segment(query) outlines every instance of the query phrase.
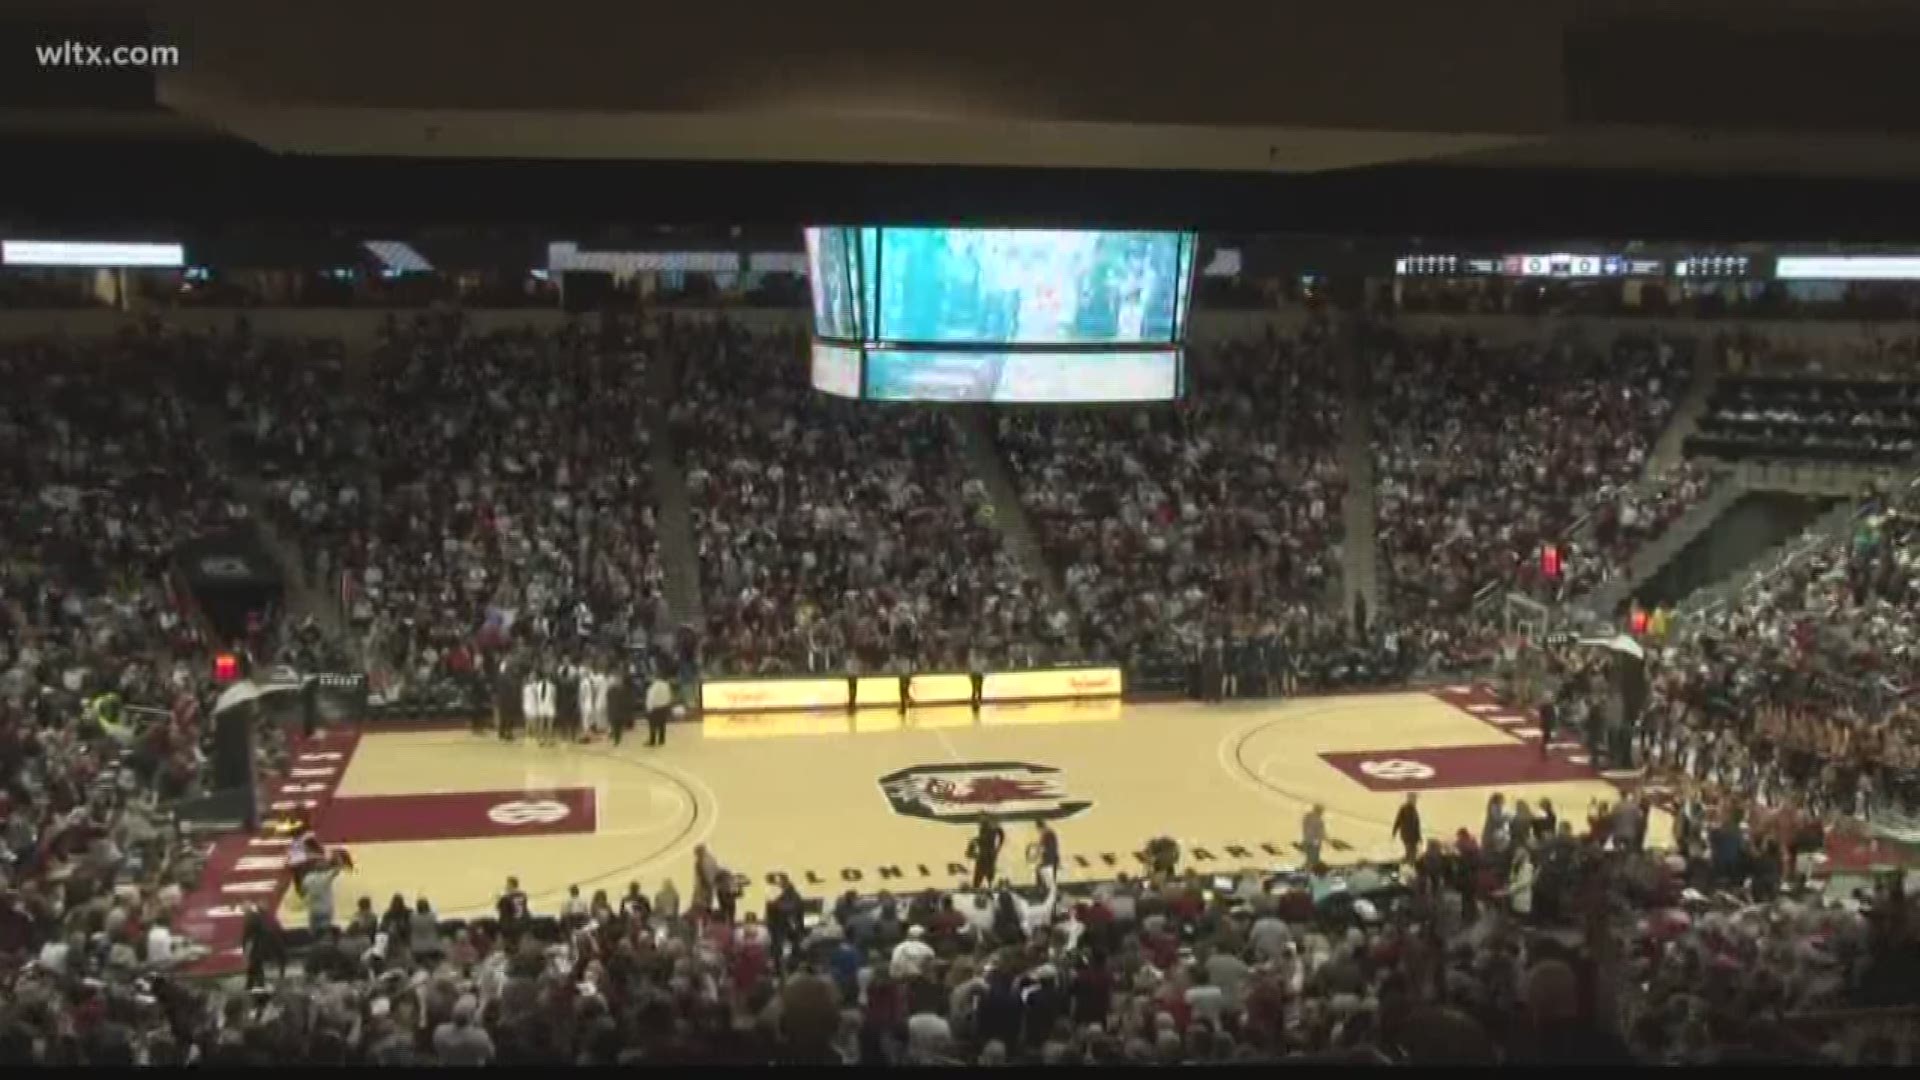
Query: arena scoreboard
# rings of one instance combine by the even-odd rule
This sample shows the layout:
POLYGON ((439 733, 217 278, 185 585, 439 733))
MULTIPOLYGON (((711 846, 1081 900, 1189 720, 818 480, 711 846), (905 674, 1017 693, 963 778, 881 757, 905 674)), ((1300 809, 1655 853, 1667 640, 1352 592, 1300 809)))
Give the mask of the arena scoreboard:
POLYGON ((1772 260, 1744 255, 1706 252, 1671 258, 1655 258, 1619 253, 1591 252, 1541 252, 1497 254, 1410 254, 1394 259, 1395 276, 1442 278, 1493 277, 1532 279, 1585 280, 1671 278, 1694 280, 1737 280, 1768 277, 1772 260))
POLYGON ((1524 278, 1592 279, 1665 276, 1669 265, 1663 260, 1631 257, 1621 254, 1605 254, 1560 252, 1493 255, 1408 255, 1395 260, 1395 275, 1414 277, 1466 277, 1489 276, 1524 278))
POLYGON ((1174 400, 1182 391, 1186 326, 1191 307, 1197 236, 1184 232, 921 227, 827 226, 806 229, 807 269, 812 295, 812 385, 821 392, 866 400, 1000 403, 1141 402, 1174 400))

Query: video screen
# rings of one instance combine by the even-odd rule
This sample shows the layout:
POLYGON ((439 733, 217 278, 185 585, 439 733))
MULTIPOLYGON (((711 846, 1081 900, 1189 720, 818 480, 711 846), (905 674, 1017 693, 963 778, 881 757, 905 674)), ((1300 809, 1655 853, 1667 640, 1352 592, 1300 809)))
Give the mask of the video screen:
POLYGON ((966 352, 872 349, 867 354, 865 397, 871 400, 1016 404, 1170 401, 1179 395, 1181 353, 1176 349, 1119 352, 966 352))
POLYGON ((1017 345, 1175 343, 1193 256, 1191 236, 1182 233, 1121 231, 912 228, 888 228, 877 230, 878 303, 875 336, 886 341, 930 344, 987 342, 1017 345))
POLYGON ((861 390, 861 350, 856 347, 847 347, 815 342, 812 346, 811 385, 815 390, 846 398, 859 398, 861 390))
POLYGON ((806 229, 807 258, 814 311, 814 331, 817 336, 842 340, 859 340, 861 336, 858 301, 860 293, 858 282, 859 268, 855 254, 856 230, 839 228, 806 229))

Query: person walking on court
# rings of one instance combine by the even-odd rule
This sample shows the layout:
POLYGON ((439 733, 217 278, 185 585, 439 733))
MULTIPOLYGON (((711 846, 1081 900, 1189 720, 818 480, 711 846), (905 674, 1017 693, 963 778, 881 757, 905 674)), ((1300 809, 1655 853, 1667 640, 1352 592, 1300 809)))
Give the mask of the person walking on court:
POLYGON ((1421 821, 1417 805, 1417 793, 1409 791, 1405 802, 1398 811, 1392 829, 1393 836, 1400 840, 1405 850, 1405 861, 1410 864, 1414 863, 1419 853, 1422 836, 1421 821))
POLYGON ((1033 847, 1032 855, 1036 865, 1036 882, 1039 887, 1050 892, 1057 885, 1061 861, 1059 838, 1046 821, 1037 821, 1038 835, 1033 847))
POLYGON ((1326 840, 1325 809, 1323 805, 1317 803, 1302 817, 1301 832, 1301 846, 1305 859, 1305 864, 1309 867, 1320 863, 1322 850, 1326 840))
POLYGON ((673 699, 672 687, 662 675, 656 674, 648 687, 645 704, 649 731, 648 746, 663 746, 666 738, 665 731, 673 699))
POLYGON ((720 877, 723 870, 717 858, 704 844, 694 846, 695 864, 694 886, 690 905, 693 910, 708 913, 716 902, 720 877))
POLYGON ((506 880, 506 886, 495 902, 496 916, 502 937, 509 943, 516 943, 531 918, 530 902, 517 877, 509 876, 506 880))
POLYGON ((978 823, 978 830, 967 846, 967 853, 973 865, 971 887, 975 889, 991 888, 996 878, 998 858, 1005 841, 1005 832, 989 814, 981 813, 978 823))

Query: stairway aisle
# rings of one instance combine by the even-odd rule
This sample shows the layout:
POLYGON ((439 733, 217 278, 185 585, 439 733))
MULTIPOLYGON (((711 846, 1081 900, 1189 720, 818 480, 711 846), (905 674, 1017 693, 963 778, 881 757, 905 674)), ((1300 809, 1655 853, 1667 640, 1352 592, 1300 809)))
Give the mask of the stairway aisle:
POLYGON ((349 656, 361 656, 363 646, 347 625, 331 581, 318 579, 307 571, 310 565, 302 544, 282 531, 269 514, 271 497, 264 483, 256 477, 235 475, 232 487, 247 505, 259 539, 280 570, 286 583, 287 614, 293 617, 310 616, 326 637, 349 656))
POLYGON ((1351 615, 1356 597, 1364 599, 1370 622, 1377 623, 1383 610, 1377 532, 1377 490, 1372 443, 1371 402, 1368 387, 1371 359, 1362 330, 1350 325, 1342 330, 1339 347, 1343 381, 1342 463, 1347 489, 1342 509, 1344 530, 1342 614, 1351 615))
POLYGON ((1720 370, 1720 358, 1711 340, 1706 340, 1697 347, 1691 381, 1647 459, 1645 467, 1648 476, 1678 464, 1683 460, 1686 440, 1694 434, 1718 379, 1720 370))
POLYGON ((949 412, 962 435, 962 447, 971 477, 982 480, 991 501, 994 524, 1012 554, 1057 596, 1062 592, 1062 582, 1055 568, 1050 565, 1037 533, 1024 508, 1018 486, 1000 451, 992 431, 992 414, 980 408, 956 407, 949 412))
POLYGON ((302 545, 278 526, 272 513, 272 496, 267 486, 252 468, 231 452, 231 426, 218 406, 203 403, 196 406, 196 423, 207 435, 205 445, 236 499, 247 507, 249 521, 255 534, 281 574, 285 586, 286 618, 311 617, 326 638, 349 657, 362 657, 364 650, 361 643, 346 625, 344 615, 328 582, 316 580, 302 545))
POLYGON ((1681 612, 1699 614, 1717 610, 1749 590, 1763 577, 1777 571, 1784 561, 1797 561, 1831 546, 1846 543, 1852 537, 1858 505, 1851 500, 1838 502, 1800 533, 1785 540, 1749 562, 1747 566, 1729 578, 1688 595, 1677 606, 1681 612))
POLYGON ((674 625, 705 626, 698 547, 694 536, 690 502, 682 462, 667 417, 667 404, 673 400, 680 382, 674 355, 657 355, 649 372, 649 400, 644 412, 650 431, 650 460, 657 537, 669 616, 674 625))
MULTIPOLYGON (((1736 476, 1722 474, 1702 505, 1696 507, 1634 556, 1627 576, 1601 584, 1574 605, 1598 616, 1610 612, 1736 502, 1746 488, 1736 476)), ((1696 431, 1720 372, 1720 357, 1710 339, 1697 346, 1690 383, 1644 463, 1642 475, 1619 497, 1629 499, 1641 489, 1654 486, 1654 478, 1683 463, 1685 443, 1696 431)), ((1576 551, 1588 549, 1593 537, 1593 513, 1580 518, 1567 538, 1576 551)))

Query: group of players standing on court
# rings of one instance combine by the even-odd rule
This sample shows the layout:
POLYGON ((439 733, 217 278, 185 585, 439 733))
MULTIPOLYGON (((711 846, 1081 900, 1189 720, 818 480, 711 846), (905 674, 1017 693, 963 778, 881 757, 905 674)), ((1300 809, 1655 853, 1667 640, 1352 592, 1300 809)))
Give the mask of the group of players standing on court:
MULTIPOLYGON (((604 736, 618 747, 635 719, 636 705, 643 709, 648 726, 648 746, 664 745, 666 724, 675 711, 673 686, 664 678, 656 674, 646 686, 644 698, 636 701, 637 676, 621 670, 618 665, 564 660, 557 662, 501 663, 490 674, 493 692, 492 724, 503 742, 529 735, 543 747, 563 743, 587 743, 604 736)), ((476 717, 475 731, 480 731, 484 717, 476 717)))

